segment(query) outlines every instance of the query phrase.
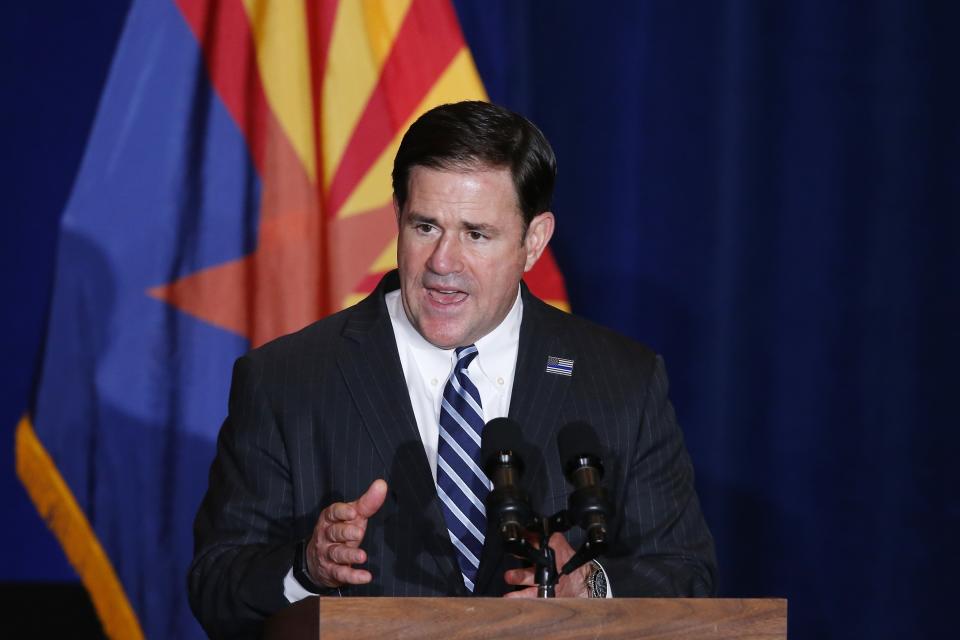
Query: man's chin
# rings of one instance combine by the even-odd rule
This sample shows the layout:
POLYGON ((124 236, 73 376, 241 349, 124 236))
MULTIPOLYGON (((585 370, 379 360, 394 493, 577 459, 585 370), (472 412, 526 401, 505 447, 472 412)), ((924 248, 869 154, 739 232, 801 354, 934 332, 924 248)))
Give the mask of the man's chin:
POLYGON ((437 347, 443 349, 450 349, 467 344, 463 341, 467 339, 466 333, 460 326, 452 326, 448 323, 426 323, 419 328, 421 334, 428 342, 437 347))

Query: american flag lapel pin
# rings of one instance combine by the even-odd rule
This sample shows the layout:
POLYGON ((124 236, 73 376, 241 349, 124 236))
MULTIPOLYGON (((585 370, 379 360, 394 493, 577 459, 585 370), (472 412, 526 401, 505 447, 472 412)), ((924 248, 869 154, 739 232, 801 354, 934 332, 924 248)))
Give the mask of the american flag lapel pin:
POLYGON ((546 367, 546 372, 558 375, 568 376, 568 377, 572 376, 574 363, 574 359, 566 359, 553 356, 548 356, 546 367))

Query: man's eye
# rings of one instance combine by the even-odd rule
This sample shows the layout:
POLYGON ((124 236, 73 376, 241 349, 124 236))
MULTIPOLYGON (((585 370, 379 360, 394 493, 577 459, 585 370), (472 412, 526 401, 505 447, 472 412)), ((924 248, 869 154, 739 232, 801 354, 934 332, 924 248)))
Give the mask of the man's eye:
POLYGON ((418 223, 415 227, 416 230, 422 233, 429 233, 433 230, 433 226, 427 223, 418 223))
POLYGON ((481 240, 487 238, 483 233, 476 231, 468 231, 468 237, 472 240, 476 241, 481 240))

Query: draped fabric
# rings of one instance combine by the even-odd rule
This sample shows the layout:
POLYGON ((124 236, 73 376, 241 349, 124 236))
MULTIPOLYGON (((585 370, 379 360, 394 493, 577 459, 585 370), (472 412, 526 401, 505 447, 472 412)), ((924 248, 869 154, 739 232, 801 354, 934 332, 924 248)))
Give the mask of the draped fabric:
POLYGON ((960 87, 956 79, 960 48, 955 33, 960 11, 954 3, 896 2, 638 2, 606 3, 540 2, 457 3, 466 35, 491 98, 530 115, 554 144, 559 164, 554 249, 567 282, 573 310, 653 345, 667 359, 672 395, 698 474, 698 490, 717 544, 722 595, 789 597, 790 632, 798 638, 917 637, 948 634, 955 578, 960 572, 960 489, 954 471, 960 436, 953 403, 960 386, 960 87))

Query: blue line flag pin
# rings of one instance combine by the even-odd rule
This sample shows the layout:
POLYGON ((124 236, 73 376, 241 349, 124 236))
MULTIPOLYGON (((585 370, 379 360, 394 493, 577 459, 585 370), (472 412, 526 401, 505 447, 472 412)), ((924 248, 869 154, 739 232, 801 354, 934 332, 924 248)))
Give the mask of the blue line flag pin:
POLYGON ((549 356, 547 360, 546 371, 548 373, 567 376, 572 376, 574 361, 573 359, 565 359, 554 356, 549 356))

